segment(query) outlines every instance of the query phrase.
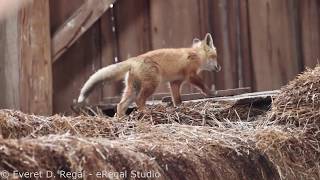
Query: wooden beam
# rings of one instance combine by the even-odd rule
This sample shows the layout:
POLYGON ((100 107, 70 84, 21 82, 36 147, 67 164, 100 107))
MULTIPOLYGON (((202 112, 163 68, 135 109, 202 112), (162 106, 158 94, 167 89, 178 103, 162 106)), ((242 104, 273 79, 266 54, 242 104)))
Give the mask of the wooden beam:
POLYGON ((52 41, 52 57, 53 63, 66 51, 94 24, 115 1, 116 0, 87 0, 58 30, 53 36, 52 41))
POLYGON ((32 113, 44 115, 48 115, 52 114, 52 70, 50 44, 50 32, 49 9, 49 1, 39 0, 34 0, 32 5, 30 5, 22 10, 20 14, 19 24, 20 32, 19 36, 20 52, 19 58, 20 64, 19 88, 20 90, 20 106, 21 110, 27 113, 32 113))
MULTIPOLYGON (((250 87, 246 87, 244 88, 231 89, 223 90, 218 90, 216 95, 211 97, 231 96, 234 95, 239 95, 245 93, 247 93, 251 91, 251 89, 250 87)), ((171 98, 170 93, 156 93, 158 94, 154 94, 149 100, 153 100, 165 102, 170 102, 171 100, 171 98)), ((192 93, 190 94, 182 94, 181 96, 184 101, 188 100, 201 99, 206 98, 203 94, 199 93, 192 93)), ((101 103, 106 104, 114 104, 119 103, 121 98, 119 97, 112 97, 110 98, 104 98, 103 102, 101 103)))
MULTIPOLYGON (((204 95, 200 93, 182 94, 181 97, 182 100, 185 101, 200 99, 209 98, 213 98, 225 96, 231 96, 238 95, 250 92, 251 88, 250 87, 246 87, 244 88, 230 89, 224 90, 220 90, 213 92, 216 94, 209 97, 205 97, 204 95)), ((167 96, 162 98, 162 102, 170 102, 172 101, 171 96, 167 96)))

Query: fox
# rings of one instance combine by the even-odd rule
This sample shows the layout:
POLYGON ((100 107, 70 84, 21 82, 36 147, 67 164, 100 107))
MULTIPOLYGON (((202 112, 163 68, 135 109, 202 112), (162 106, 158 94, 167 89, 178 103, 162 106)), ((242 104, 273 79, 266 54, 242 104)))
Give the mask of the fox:
POLYGON ((170 88, 171 95, 174 106, 179 106, 182 102, 180 89, 183 83, 188 82, 196 87, 206 96, 212 95, 211 90, 208 86, 204 84, 202 79, 199 73, 204 70, 217 72, 221 70, 221 66, 218 64, 217 57, 217 51, 214 45, 212 35, 208 32, 203 39, 204 40, 194 39, 191 47, 185 48, 169 48, 150 51, 138 56, 130 58, 124 61, 104 67, 100 69, 92 75, 89 78, 81 89, 78 99, 78 103, 83 103, 96 86, 102 83, 116 81, 124 79, 125 87, 120 101, 117 106, 116 115, 118 117, 124 117, 126 111, 131 104, 135 102, 138 110, 144 112, 147 100, 156 90, 161 83, 168 83, 170 88))

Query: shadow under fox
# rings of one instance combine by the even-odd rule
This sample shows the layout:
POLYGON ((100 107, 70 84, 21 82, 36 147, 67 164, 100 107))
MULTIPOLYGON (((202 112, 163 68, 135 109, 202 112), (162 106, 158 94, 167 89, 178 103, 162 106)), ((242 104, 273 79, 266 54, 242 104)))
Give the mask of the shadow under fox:
POLYGON ((174 106, 176 106, 182 103, 180 92, 181 85, 185 82, 189 82, 199 88, 204 95, 210 95, 210 90, 203 82, 198 73, 203 70, 213 70, 218 71, 222 68, 217 64, 217 52, 210 34, 208 33, 202 41, 195 38, 193 45, 189 48, 163 49, 154 50, 130 59, 116 64, 110 65, 99 70, 88 79, 81 90, 78 100, 78 103, 82 103, 96 86, 104 82, 116 81, 125 78, 125 88, 120 102, 117 107, 117 116, 120 117, 124 116, 129 105, 134 102, 136 103, 139 110, 144 110, 146 101, 156 90, 160 83, 169 83, 174 106))

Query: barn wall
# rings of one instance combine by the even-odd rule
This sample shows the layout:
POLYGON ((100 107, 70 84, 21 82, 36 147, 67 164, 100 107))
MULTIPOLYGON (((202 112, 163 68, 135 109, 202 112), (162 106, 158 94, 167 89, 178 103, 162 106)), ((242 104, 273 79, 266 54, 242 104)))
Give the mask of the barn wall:
MULTIPOLYGON (((235 88, 245 86, 250 86, 255 90, 266 90, 277 89, 284 85, 307 66, 313 67, 318 62, 320 42, 320 3, 316 0, 305 1, 301 0, 237 0, 233 1, 217 0, 118 0, 113 9, 107 11, 53 66, 53 100, 54 112, 63 112, 70 111, 71 104, 77 97, 81 87, 91 73, 102 67, 140 54, 149 50, 167 47, 182 47, 189 46, 195 37, 202 38, 206 32, 212 32, 218 51, 218 59, 223 68, 220 73, 203 73, 206 83, 215 85, 217 89, 235 88)), ((50 0, 51 22, 51 34, 84 2, 76 0, 50 0)), ((106 86, 97 88, 90 97, 90 103, 98 103, 105 97, 119 95, 123 86, 122 81, 106 86)), ((192 92, 197 91, 193 87, 186 85, 183 92, 192 92)), ((164 85, 158 89, 158 92, 165 92, 169 89, 164 85)))
MULTIPOLYGON (((81 87, 87 78, 94 72, 101 67, 100 38, 100 28, 99 23, 96 23, 64 54, 53 65, 53 108, 54 112, 70 112, 72 103, 76 98, 79 93, 81 87)), ((50 0, 50 7, 51 35, 71 16, 74 11, 82 5, 83 1, 81 0, 50 0)), ((101 97, 102 88, 98 88, 90 97, 93 102, 97 102, 101 97)))
POLYGON ((18 15, 14 15, 7 19, 3 20, 0 24, 0 82, 1 87, 0 100, 0 108, 13 108, 20 109, 19 88, 19 84, 16 82, 19 82, 19 71, 20 65, 19 67, 18 38, 18 15))

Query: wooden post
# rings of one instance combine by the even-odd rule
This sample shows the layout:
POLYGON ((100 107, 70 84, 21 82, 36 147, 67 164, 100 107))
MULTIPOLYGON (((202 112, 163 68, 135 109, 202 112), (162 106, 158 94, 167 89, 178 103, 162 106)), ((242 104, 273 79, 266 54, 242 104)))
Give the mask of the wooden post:
POLYGON ((4 20, 1 20, 0 25, 0 85, 1 89, 0 98, 0 108, 5 108, 18 109, 20 108, 19 97, 19 63, 18 56, 19 58, 18 52, 18 18, 17 14, 11 16, 4 20))
POLYGON ((20 94, 20 106, 21 110, 28 113, 32 113, 44 115, 48 115, 52 114, 52 67, 51 58, 50 35, 49 6, 49 1, 45 0, 34 0, 33 3, 21 11, 19 24, 20 28, 20 94))

